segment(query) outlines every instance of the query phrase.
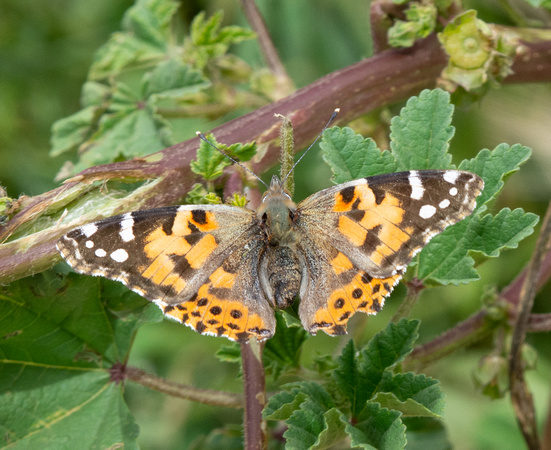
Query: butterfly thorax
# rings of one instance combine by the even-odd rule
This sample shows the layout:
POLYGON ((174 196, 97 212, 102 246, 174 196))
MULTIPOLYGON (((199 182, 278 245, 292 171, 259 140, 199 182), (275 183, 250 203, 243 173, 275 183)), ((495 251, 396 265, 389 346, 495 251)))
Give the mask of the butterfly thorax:
POLYGON ((266 246, 262 254, 260 265, 260 274, 261 284, 265 294, 272 305, 282 309, 290 305, 298 294, 301 286, 302 276, 300 257, 295 246, 298 236, 295 228, 298 217, 295 204, 277 176, 273 176, 269 190, 264 195, 262 202, 257 211, 257 217, 265 236, 266 246))
POLYGON ((265 233, 268 244, 272 246, 285 245, 292 245, 296 240, 294 229, 297 218, 296 213, 296 205, 291 199, 290 195, 284 188, 282 183, 278 177, 273 176, 269 190, 263 196, 262 202, 257 211, 257 215, 261 226, 265 233))

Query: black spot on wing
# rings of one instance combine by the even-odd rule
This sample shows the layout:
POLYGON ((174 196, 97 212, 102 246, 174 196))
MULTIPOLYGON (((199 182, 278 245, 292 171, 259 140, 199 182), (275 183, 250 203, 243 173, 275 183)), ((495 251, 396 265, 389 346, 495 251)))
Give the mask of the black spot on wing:
POLYGON ((355 186, 351 186, 344 188, 339 192, 341 196, 342 201, 347 204, 348 204, 353 200, 355 192, 355 186))
MULTIPOLYGON (((374 195, 376 204, 380 205, 386 196, 386 191, 380 187, 376 185, 371 186, 368 182, 368 186, 372 191, 374 195)), ((366 180, 369 182, 369 179, 366 180)))
POLYGON ((196 209, 191 211, 193 221, 201 225, 205 225, 207 223, 205 210, 200 209, 196 209))

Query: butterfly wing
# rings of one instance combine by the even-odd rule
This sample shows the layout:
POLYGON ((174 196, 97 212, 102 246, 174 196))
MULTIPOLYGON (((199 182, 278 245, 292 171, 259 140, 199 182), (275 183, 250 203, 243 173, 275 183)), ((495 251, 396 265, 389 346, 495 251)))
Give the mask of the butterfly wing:
POLYGON ((120 281, 136 292, 159 305, 167 316, 182 322, 200 333, 227 337, 233 340, 244 341, 254 335, 261 339, 270 338, 275 330, 274 314, 261 289, 257 272, 262 244, 259 227, 254 220, 253 211, 222 205, 189 205, 134 212, 85 225, 70 232, 60 239, 57 246, 63 257, 76 271, 86 274, 105 277, 120 281))
POLYGON ((329 188, 312 195, 299 204, 300 218, 297 225, 301 236, 302 248, 308 267, 309 280, 304 285, 299 313, 305 327, 312 333, 321 328, 329 334, 343 334, 349 318, 357 311, 376 313, 415 255, 438 233, 469 215, 473 210, 483 185, 481 178, 472 173, 454 170, 440 171, 439 170, 402 172, 360 179, 329 188))

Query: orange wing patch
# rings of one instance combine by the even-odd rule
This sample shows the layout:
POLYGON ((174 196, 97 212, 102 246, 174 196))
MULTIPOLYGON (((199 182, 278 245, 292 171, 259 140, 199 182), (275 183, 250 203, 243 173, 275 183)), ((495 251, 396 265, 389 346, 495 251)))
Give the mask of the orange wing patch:
POLYGON ((403 275, 399 274, 383 279, 376 279, 371 277, 363 271, 359 271, 350 283, 333 291, 327 302, 326 307, 316 311, 314 323, 310 329, 310 333, 314 333, 320 329, 330 335, 340 335, 346 333, 346 326, 349 319, 357 312, 363 312, 369 314, 375 314, 382 309, 384 302, 384 298, 388 296, 392 291, 394 286, 403 275))
POLYGON ((250 312, 247 306, 242 301, 221 298, 233 282, 230 278, 234 275, 226 272, 221 276, 216 274, 222 269, 218 269, 211 277, 208 283, 204 284, 190 300, 176 305, 164 305, 163 310, 165 314, 181 322, 202 334, 207 334, 217 336, 224 336, 234 341, 243 342, 247 341, 254 335, 261 341, 272 336, 267 323, 257 314, 250 312))
POLYGON ((368 273, 355 269, 349 258, 340 251, 331 261, 331 266, 335 274, 348 280, 332 291, 325 306, 316 311, 314 322, 309 331, 313 333, 320 329, 331 335, 346 334, 346 325, 349 319, 357 312, 363 312, 369 314, 375 314, 381 310, 384 302, 384 298, 391 293, 395 285, 401 277, 402 272, 387 278, 381 279, 371 277, 368 273))
POLYGON ((365 184, 345 188, 335 194, 335 205, 333 209, 336 212, 349 213, 351 217, 345 214, 339 216, 338 230, 356 247, 364 246, 375 265, 381 265, 387 257, 393 255, 410 240, 413 229, 409 227, 405 228, 402 223, 404 218, 405 211, 399 199, 387 192, 382 195, 377 193, 365 184))

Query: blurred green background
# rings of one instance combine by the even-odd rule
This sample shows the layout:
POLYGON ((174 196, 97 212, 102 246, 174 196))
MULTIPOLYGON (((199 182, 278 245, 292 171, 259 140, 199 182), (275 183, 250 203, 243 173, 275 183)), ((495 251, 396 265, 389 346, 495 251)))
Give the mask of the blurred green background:
MULTIPOLYGON (((119 26, 123 13, 133 2, 100 0, 85 2, 77 0, 1 0, 0 5, 0 183, 11 197, 40 194, 57 186, 54 177, 65 160, 64 156, 54 159, 48 157, 50 129, 53 122, 78 110, 80 90, 95 52, 119 26)), ((521 208, 542 215, 551 196, 551 107, 551 89, 549 85, 511 85, 491 92, 478 103, 466 110, 457 109, 454 120, 456 134, 452 144, 454 162, 473 156, 482 148, 492 149, 501 142, 520 143, 534 149, 533 157, 507 184, 496 207, 521 208)), ((369 2, 355 0, 336 2, 328 0, 280 1, 257 0, 280 55, 296 86, 303 86, 330 72, 370 56, 369 2)), ((482 396, 471 381, 479 359, 492 349, 489 341, 440 362, 425 372, 441 380, 447 396, 446 423, 454 449, 518 449, 523 445, 508 398, 494 401, 482 396)), ((199 335, 184 327, 166 321, 142 327, 137 336, 130 363, 175 381, 211 389, 242 390, 236 367, 216 360, 213 353, 228 341, 199 335)), ((214 428, 241 422, 240 413, 170 398, 129 383, 126 392, 129 404, 141 428, 140 443, 146 449, 188 448, 196 437, 214 428)), ((505 287, 529 260, 535 241, 535 235, 522 243, 519 249, 509 251, 481 267, 482 280, 469 286, 434 289, 426 293, 412 315, 422 319, 421 341, 429 340, 479 309, 481 296, 488 286, 505 287)), ((529 336, 529 342, 540 352, 537 370, 528 373, 528 380, 534 394, 540 424, 548 413, 551 366, 551 333, 529 336)), ((330 173, 322 162, 320 152, 312 151, 297 170, 297 200, 330 185, 330 173)), ((246 24, 238 1, 183 1, 178 14, 184 28, 199 11, 225 10, 225 24, 246 24)), ((363 339, 367 339, 386 325, 404 294, 404 287, 399 287, 379 316, 370 319, 363 339)), ((309 362, 318 349, 325 352, 342 347, 348 338, 331 338, 321 335, 305 344, 304 360, 309 362)), ((245 42, 234 50, 256 68, 264 64, 255 42, 245 42)), ((536 299, 535 312, 551 312, 551 291, 548 286, 536 299)), ((483 20, 507 23, 507 17, 486 3, 483 20)), ((356 317, 351 322, 359 325, 368 319, 356 317)), ((393 115, 399 110, 400 104, 391 108, 393 115)))

